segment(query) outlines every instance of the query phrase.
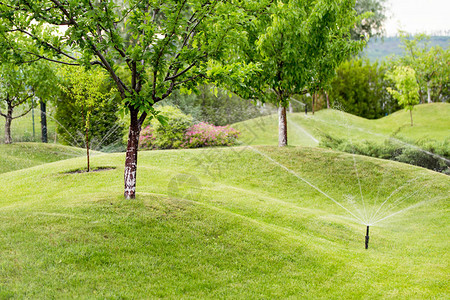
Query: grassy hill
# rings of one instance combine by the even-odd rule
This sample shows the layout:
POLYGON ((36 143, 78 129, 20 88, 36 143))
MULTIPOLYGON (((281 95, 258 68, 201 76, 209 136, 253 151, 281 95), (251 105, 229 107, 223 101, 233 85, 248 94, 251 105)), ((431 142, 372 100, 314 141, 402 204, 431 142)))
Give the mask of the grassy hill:
POLYGON ((238 298, 249 299, 274 298, 345 299, 378 298, 449 298, 448 283, 449 177, 417 167, 386 161, 313 148, 237 147, 239 148, 140 152, 137 196, 135 202, 122 200, 124 154, 98 155, 93 160, 94 166, 114 167, 107 171, 76 174, 63 173, 85 166, 83 157, 61 161, 0 175, 0 298, 215 298, 238 298), (371 227, 370 248, 364 251, 365 220, 371 223, 382 220, 371 227))
POLYGON ((15 143, 10 145, 0 144, 0 173, 8 172, 31 167, 47 163, 86 155, 86 150, 84 149, 54 144, 32 143, 15 143))
MULTIPOLYGON (((369 140, 380 142, 396 133, 398 137, 411 141, 428 140, 444 141, 450 139, 450 103, 434 103, 417 105, 413 111, 414 127, 410 126, 410 113, 403 110, 377 120, 370 120, 362 118, 336 110, 321 110, 314 115, 310 114, 296 113, 288 115, 288 143, 291 145, 316 146, 321 137, 325 133, 337 138, 342 138, 353 141, 369 140)), ((278 122, 276 114, 234 124, 233 126, 242 132, 241 140, 244 144, 257 145, 278 145, 278 122)))

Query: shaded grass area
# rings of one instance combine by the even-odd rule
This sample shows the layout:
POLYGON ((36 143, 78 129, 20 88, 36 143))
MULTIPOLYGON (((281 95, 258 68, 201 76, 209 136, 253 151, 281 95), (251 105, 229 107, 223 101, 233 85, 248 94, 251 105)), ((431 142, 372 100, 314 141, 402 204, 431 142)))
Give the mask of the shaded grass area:
MULTIPOLYGON (((441 142, 450 139, 450 104, 446 103, 418 104, 413 111, 414 127, 410 126, 409 112, 402 110, 380 119, 370 120, 362 118, 336 110, 328 109, 321 110, 314 115, 310 114, 296 113, 288 115, 288 141, 290 145, 312 146, 317 144, 305 133, 306 131, 319 141, 324 134, 355 142, 364 140, 380 142, 394 135, 399 138, 407 141, 418 142, 432 141, 441 142)), ((233 127, 242 132, 241 140, 244 144, 257 145, 276 145, 278 141, 277 116, 271 115, 234 124, 233 127)))
POLYGON ((134 201, 124 201, 121 196, 123 187, 123 154, 99 155, 92 160, 93 167, 111 166, 117 169, 97 173, 61 174, 83 166, 85 160, 78 158, 0 175, 0 298, 249 298, 253 299, 270 298, 448 298, 448 240, 449 178, 418 167, 313 148, 295 148, 279 149, 270 147, 242 148, 140 152, 138 172, 138 198, 134 201), (375 213, 382 202, 398 189, 378 214, 385 216, 400 211, 405 211, 373 226, 369 250, 363 250, 365 226, 317 190, 311 187, 308 182, 345 206, 358 217, 367 218, 375 213), (175 180, 181 174, 190 174, 196 181, 175 180), (354 196, 353 202, 344 195, 354 196), (364 203, 358 196, 364 195, 364 203))
POLYGON ((86 155, 86 150, 84 149, 54 144, 34 143, 16 143, 7 145, 5 144, 0 144, 0 173, 3 173, 31 167, 38 165, 81 156, 86 155))

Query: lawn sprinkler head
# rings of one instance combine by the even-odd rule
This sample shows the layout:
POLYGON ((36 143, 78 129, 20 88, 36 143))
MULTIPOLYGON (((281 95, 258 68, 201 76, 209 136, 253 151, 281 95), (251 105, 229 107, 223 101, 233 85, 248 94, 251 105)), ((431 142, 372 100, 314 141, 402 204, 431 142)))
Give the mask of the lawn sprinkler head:
POLYGON ((368 224, 366 229, 365 244, 365 249, 368 249, 369 241, 369 226, 368 224))

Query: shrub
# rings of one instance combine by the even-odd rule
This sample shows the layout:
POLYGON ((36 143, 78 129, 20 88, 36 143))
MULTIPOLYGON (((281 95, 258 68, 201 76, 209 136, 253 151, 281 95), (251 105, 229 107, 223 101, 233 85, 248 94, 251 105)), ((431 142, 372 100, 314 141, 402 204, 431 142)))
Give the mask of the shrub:
POLYGON ((161 124, 158 120, 154 119, 144 123, 144 128, 141 132, 139 143, 140 149, 148 150, 165 149, 190 148, 195 148, 213 146, 231 146, 236 144, 240 132, 228 126, 216 126, 206 123, 201 123, 192 125, 192 116, 183 114, 180 109, 170 106, 165 106, 158 109, 162 115, 168 119, 167 124, 161 124))
POLYGON ((152 127, 149 124, 148 126, 144 128, 141 132, 139 140, 139 148, 142 149, 147 150, 156 149, 155 142, 156 139, 154 135, 154 131, 152 127))
POLYGON ((449 155, 448 142, 434 142, 428 141, 419 143, 419 146, 404 142, 398 139, 386 139, 383 144, 367 141, 360 143, 354 143, 341 139, 335 138, 329 135, 324 135, 321 142, 321 146, 349 153, 357 154, 397 161, 430 169, 434 171, 441 172, 445 174, 450 174, 450 165, 448 162, 449 155))
POLYGON ((216 126, 203 122, 198 124, 197 124, 188 129, 185 135, 185 140, 181 147, 188 148, 195 148, 209 146, 230 146, 235 145, 239 136, 239 132, 236 130, 228 126, 216 126))
POLYGON ((149 120, 144 124, 145 128, 141 131, 140 144, 141 149, 172 149, 179 148, 184 141, 184 136, 187 129, 191 126, 193 121, 191 115, 186 115, 178 108, 171 106, 164 106, 159 108, 160 114, 164 116, 168 119, 167 124, 162 124, 155 118, 149 120))

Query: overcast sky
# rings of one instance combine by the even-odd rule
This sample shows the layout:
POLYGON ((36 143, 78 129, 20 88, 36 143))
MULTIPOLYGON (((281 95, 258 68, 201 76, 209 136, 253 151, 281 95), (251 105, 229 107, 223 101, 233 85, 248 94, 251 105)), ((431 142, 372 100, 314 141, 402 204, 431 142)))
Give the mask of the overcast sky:
POLYGON ((410 33, 420 33, 418 32, 432 33, 438 31, 450 31, 450 0, 386 0, 387 11, 388 19, 385 24, 386 33, 388 36, 396 34, 399 28, 410 33))

